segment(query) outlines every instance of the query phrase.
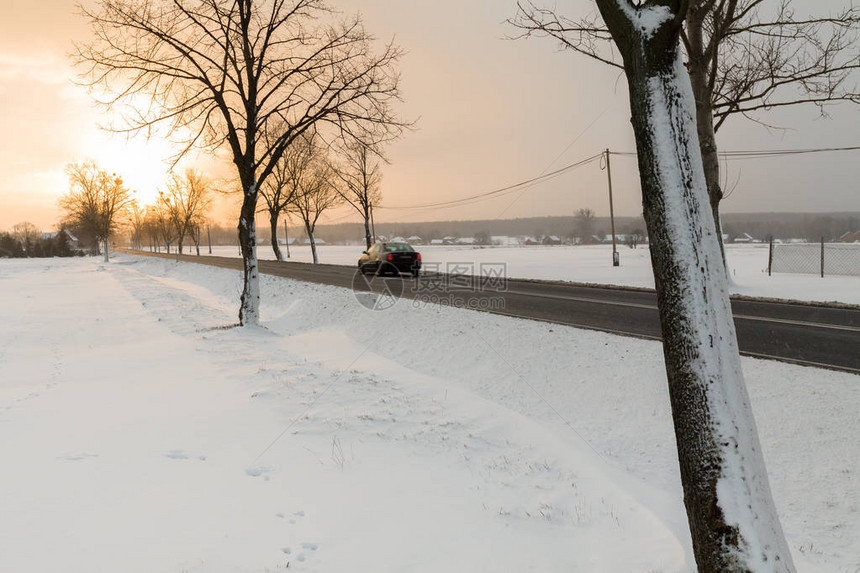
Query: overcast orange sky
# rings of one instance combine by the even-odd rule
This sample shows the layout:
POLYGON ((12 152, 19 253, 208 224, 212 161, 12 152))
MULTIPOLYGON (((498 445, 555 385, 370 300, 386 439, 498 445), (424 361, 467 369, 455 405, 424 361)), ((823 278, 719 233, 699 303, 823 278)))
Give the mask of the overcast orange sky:
MULTIPOLYGON (((418 118, 418 128, 388 148, 391 164, 384 167, 383 206, 398 207, 456 199, 523 181, 610 148, 619 151, 633 151, 626 84, 616 71, 560 50, 549 40, 506 40, 514 31, 503 21, 516 13, 515 0, 419 0, 401 3, 390 0, 332 0, 334 6, 350 14, 361 9, 368 30, 383 41, 393 37, 408 52, 401 64, 405 102, 399 111, 407 118, 418 118)), ((22 221, 31 221, 44 230, 53 229, 58 219, 57 198, 67 190, 64 165, 93 158, 106 169, 119 173, 143 200, 155 195, 164 181, 169 145, 160 140, 126 140, 100 130, 104 111, 94 107, 85 91, 72 83, 76 73, 67 59, 74 41, 87 40, 88 30, 71 0, 4 0, 0 37, 0 231, 22 221)), ((723 212, 809 211, 814 212, 860 211, 860 154, 844 153, 729 163, 726 178, 738 185, 724 203, 723 212)), ((595 163, 523 192, 459 208, 414 210, 378 209, 377 220, 388 221, 500 218, 572 214, 585 206, 605 216, 608 212, 605 172, 595 163)), ((795 108, 766 116, 766 120, 787 130, 772 130, 735 118, 717 136, 722 150, 857 146, 860 142, 860 107, 844 104, 831 108, 831 119, 821 119, 813 107, 795 108)), ((634 159, 613 158, 616 215, 638 215, 642 210, 634 159)), ((343 209, 332 213, 328 220, 355 220, 343 209)), ((206 171, 217 169, 216 159, 208 158, 198 164, 206 171)), ((591 10, 591 0, 565 3, 582 10, 591 10)))

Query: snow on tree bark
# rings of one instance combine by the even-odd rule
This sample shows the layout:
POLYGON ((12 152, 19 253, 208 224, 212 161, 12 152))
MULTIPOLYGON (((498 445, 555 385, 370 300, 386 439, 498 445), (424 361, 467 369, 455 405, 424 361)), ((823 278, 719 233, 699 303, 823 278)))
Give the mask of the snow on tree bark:
POLYGON ((240 324, 244 326, 259 324, 259 311, 260 297, 259 274, 258 267, 255 214, 257 198, 256 184, 252 183, 246 191, 242 207, 238 229, 240 248, 243 260, 243 290, 241 295, 239 316, 240 324))
POLYGON ((685 502, 699 572, 794 571, 792 560, 774 507, 755 424, 743 378, 728 293, 727 280, 710 205, 696 129, 695 100, 677 41, 686 3, 679 0, 650 3, 637 7, 625 0, 597 0, 601 13, 624 59, 642 185, 644 214, 651 242, 651 251, 662 329, 664 352, 685 502))
POLYGON ((691 527, 707 531, 693 532, 710 538, 709 559, 720 563, 717 570, 792 571, 791 560, 773 504, 757 433, 742 374, 723 263, 711 213, 697 139, 690 86, 683 86, 685 75, 679 52, 673 70, 650 78, 642 95, 643 116, 637 130, 648 133, 652 155, 639 163, 651 163, 642 170, 662 192, 645 197, 645 211, 652 240, 652 263, 657 272, 664 344, 682 473, 693 487, 685 487, 685 497, 695 506, 696 516, 690 519, 691 527), (692 440, 681 437, 692 433, 692 440), (713 525, 722 521, 726 527, 713 525))

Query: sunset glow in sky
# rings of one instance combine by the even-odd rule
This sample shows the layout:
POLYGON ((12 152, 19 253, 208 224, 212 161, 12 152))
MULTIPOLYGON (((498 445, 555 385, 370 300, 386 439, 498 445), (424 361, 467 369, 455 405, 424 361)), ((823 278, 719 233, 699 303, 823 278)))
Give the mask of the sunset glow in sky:
MULTIPOLYGON (((378 222, 522 217, 572 214, 584 206, 607 215, 606 175, 596 163, 517 194, 457 208, 408 210, 384 208, 447 201, 488 191, 532 178, 608 149, 633 151, 626 83, 618 71, 559 50, 551 40, 507 40, 515 31, 503 21, 517 13, 515 0, 450 0, 407 2, 376 0, 332 0, 332 4, 346 13, 362 12, 366 28, 382 41, 394 37, 407 53, 400 65, 405 102, 399 110, 403 117, 417 120, 417 128, 387 149, 391 163, 383 168, 383 204, 376 212, 378 222)), ((109 121, 82 87, 73 84, 76 74, 68 58, 75 41, 87 41, 89 32, 71 0, 5 0, 0 29, 0 203, 0 231, 26 220, 48 231, 58 222, 57 198, 68 189, 63 169, 68 163, 94 159, 106 169, 119 174, 144 202, 153 198, 166 179, 166 162, 175 151, 161 138, 126 140, 98 128, 109 121)), ((860 211, 860 155, 856 152, 727 163, 725 179, 734 190, 723 206, 723 212, 790 211, 831 212, 860 211)), ((722 150, 777 149, 854 146, 860 144, 860 107, 844 104, 831 108, 831 119, 821 119, 814 107, 793 108, 766 115, 767 122, 787 129, 772 130, 735 118, 717 135, 722 150)), ((613 164, 616 215, 640 215, 641 208, 635 159, 618 158, 613 164)), ((211 159, 196 164, 209 173, 232 174, 230 161, 211 159)), ((356 220, 347 208, 333 211, 327 220, 356 220)), ((593 10, 591 0, 567 2, 573 10, 593 10)), ((811 0, 796 0, 799 6, 821 6, 811 0)))

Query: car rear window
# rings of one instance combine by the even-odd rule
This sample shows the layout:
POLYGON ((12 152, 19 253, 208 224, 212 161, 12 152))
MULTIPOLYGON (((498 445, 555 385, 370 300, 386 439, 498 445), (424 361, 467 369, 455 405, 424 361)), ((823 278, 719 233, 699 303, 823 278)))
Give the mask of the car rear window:
POLYGON ((413 252, 413 248, 407 244, 401 244, 386 244, 384 249, 388 252, 413 252))

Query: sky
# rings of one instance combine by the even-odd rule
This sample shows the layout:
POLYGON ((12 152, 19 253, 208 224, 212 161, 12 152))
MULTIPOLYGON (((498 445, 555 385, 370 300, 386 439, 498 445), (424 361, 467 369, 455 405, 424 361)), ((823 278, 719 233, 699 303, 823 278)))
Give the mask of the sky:
MULTIPOLYGON (((626 83, 618 71, 562 50, 550 39, 510 40, 516 31, 504 21, 516 14, 515 0, 417 0, 409 3, 378 0, 332 0, 333 5, 348 14, 361 11, 367 30, 383 42, 392 38, 407 52, 400 64, 404 102, 398 109, 402 117, 416 121, 416 127, 386 149, 389 162, 383 169, 383 203, 376 211, 377 221, 488 219, 575 214, 578 209, 590 208, 600 216, 609 215, 606 173, 597 161, 539 185, 492 200, 454 208, 403 209, 407 207, 462 198, 531 179, 609 149, 616 151, 634 151, 626 83)), ((28 220, 45 230, 54 228, 59 217, 57 200, 68 188, 65 165, 93 158, 107 170, 118 173, 144 203, 153 198, 166 179, 166 159, 172 154, 169 143, 157 138, 128 140, 98 128, 109 120, 102 109, 95 107, 85 89, 74 84, 76 73, 68 57, 75 41, 86 41, 89 30, 71 0, 0 0, 4 15, 0 23, 0 122, 4 136, 0 142, 0 230, 28 220)), ((732 193, 723 202, 723 212, 860 212, 860 151, 730 162, 724 176, 732 193)), ((822 119, 814 107, 797 107, 762 116, 771 124, 785 129, 769 129, 742 119, 731 119, 717 136, 722 150, 777 149, 854 146, 860 144, 860 106, 841 104, 830 109, 830 119, 822 119)), ((612 156, 615 215, 641 215, 641 198, 634 157, 612 156)), ((233 167, 223 157, 190 158, 187 163, 213 173, 233 167)), ((322 222, 359 220, 343 207, 330 213, 322 222)), ((236 201, 228 201, 215 215, 232 224, 236 201)), ((568 3, 576 9, 591 10, 591 0, 568 3)))

